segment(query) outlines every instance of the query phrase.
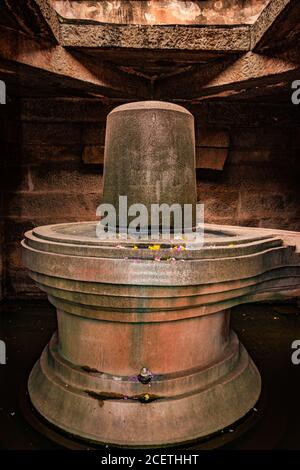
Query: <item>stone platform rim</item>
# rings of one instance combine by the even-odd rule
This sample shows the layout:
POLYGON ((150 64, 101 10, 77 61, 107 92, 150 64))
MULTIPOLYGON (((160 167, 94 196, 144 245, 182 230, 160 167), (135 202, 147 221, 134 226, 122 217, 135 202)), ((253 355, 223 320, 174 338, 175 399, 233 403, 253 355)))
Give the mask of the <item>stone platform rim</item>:
MULTIPOLYGON (((79 248, 88 247, 95 250, 100 249, 115 249, 122 248, 130 252, 132 248, 136 249, 138 253, 145 252, 145 248, 151 247, 153 248, 160 247, 153 251, 162 252, 171 248, 182 247, 181 256, 185 257, 186 253, 202 253, 208 250, 215 253, 212 257, 216 257, 217 249, 223 249, 230 248, 229 252, 236 252, 237 249, 242 248, 249 244, 258 244, 264 242, 277 243, 278 246, 282 244, 280 237, 270 233, 253 234, 250 229, 241 234, 225 228, 219 229, 209 224, 204 224, 204 234, 203 245, 199 246, 199 241, 190 241, 184 238, 156 239, 147 238, 143 239, 130 238, 128 239, 120 237, 115 240, 111 239, 101 239, 96 237, 96 227, 99 221, 87 221, 83 222, 75 222, 38 226, 24 233, 24 237, 27 245, 34 239, 36 244, 40 244, 41 251, 48 251, 43 249, 43 244, 48 243, 51 248, 49 251, 56 251, 55 246, 65 246, 74 247, 74 252, 79 248), (86 227, 90 227, 95 228, 95 236, 91 237, 85 235, 75 234, 76 230, 86 227), (74 233, 64 233, 64 230, 73 228, 74 233), (205 234, 211 234, 212 238, 205 239, 205 234)), ((171 255, 176 258, 176 252, 171 255)))

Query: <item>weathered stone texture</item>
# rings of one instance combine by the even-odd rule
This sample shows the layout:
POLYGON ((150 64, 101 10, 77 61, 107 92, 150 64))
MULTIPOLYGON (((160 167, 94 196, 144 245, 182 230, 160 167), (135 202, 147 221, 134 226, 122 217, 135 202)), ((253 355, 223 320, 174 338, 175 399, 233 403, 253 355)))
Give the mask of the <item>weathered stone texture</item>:
POLYGON ((201 65, 196 66, 191 70, 185 71, 177 75, 176 80, 171 81, 166 77, 158 78, 154 85, 154 94, 156 99, 166 97, 169 99, 190 99, 225 98, 241 94, 250 90, 254 90, 267 87, 271 88, 275 86, 289 86, 289 82, 296 78, 300 68, 297 60, 293 60, 287 57, 276 56, 271 57, 250 51, 240 56, 232 56, 222 61, 216 61, 205 66, 201 65))
POLYGON ((273 46, 272 42, 276 40, 277 35, 281 40, 285 35, 285 39, 293 30, 295 25, 293 23, 292 17, 293 15, 297 23, 297 5, 298 2, 289 0, 274 0, 267 3, 268 4, 252 27, 251 34, 251 47, 253 48, 258 47, 258 49, 265 48, 268 44, 270 48, 273 46), (278 23, 282 17, 285 17, 285 21, 281 21, 280 28, 278 28, 278 23), (289 13, 291 13, 289 18, 287 14, 288 7, 290 7, 289 13))
POLYGON ((210 51, 214 50, 228 52, 248 51, 250 48, 250 26, 239 26, 228 28, 220 26, 212 28, 208 27, 167 26, 125 25, 119 25, 99 24, 96 29, 94 25, 78 24, 74 25, 70 24, 62 24, 61 29, 61 45, 69 47, 99 47, 106 48, 110 47, 119 48, 165 50, 199 50, 210 51))
POLYGON ((203 169, 219 170, 223 170, 228 154, 228 148, 206 147, 196 147, 196 168, 203 169))
POLYGON ((85 145, 84 148, 82 155, 82 159, 85 164, 103 164, 104 160, 104 146, 96 145, 85 145))

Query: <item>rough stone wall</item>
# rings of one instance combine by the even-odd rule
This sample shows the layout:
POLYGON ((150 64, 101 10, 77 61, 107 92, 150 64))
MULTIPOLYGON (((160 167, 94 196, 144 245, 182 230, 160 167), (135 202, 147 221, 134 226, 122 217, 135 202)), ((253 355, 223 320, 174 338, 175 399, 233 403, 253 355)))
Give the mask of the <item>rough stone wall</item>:
MULTIPOLYGON (((83 164, 82 155, 87 146, 104 146, 105 117, 112 106, 94 102, 74 99, 38 100, 24 100, 11 108, 9 118, 5 122, 4 129, 6 145, 1 148, 2 181, 4 212, 4 228, 5 266, 4 295, 10 298, 43 295, 32 283, 22 265, 20 244, 24 231, 38 225, 85 220, 95 220, 95 209, 101 201, 103 165, 83 164)), ((299 188, 300 174, 299 154, 300 146, 300 118, 292 114, 291 105, 262 105, 231 103, 212 103, 189 107, 196 117, 197 133, 201 132, 202 124, 228 129, 230 138, 230 149, 223 171, 197 170, 198 188, 198 199, 206 204, 206 222, 247 225, 295 230, 300 230, 300 192, 299 188)))
POLYGON ((198 170, 198 199, 205 202, 206 221, 208 222, 283 229, 300 231, 300 109, 289 105, 242 104, 238 103, 209 104, 205 119, 212 125, 228 127, 230 136, 230 145, 229 154, 223 170, 219 172, 213 171, 198 170))
POLYGON ((102 190, 102 168, 87 166, 82 163, 82 149, 86 143, 98 143, 103 140, 98 114, 94 115, 98 122, 84 122, 84 114, 79 106, 64 110, 57 102, 51 110, 48 99, 44 105, 40 106, 32 100, 28 108, 23 103, 11 112, 10 120, 6 122, 6 133, 5 166, 2 173, 4 193, 4 235, 6 259, 5 297, 25 297, 32 294, 40 296, 41 292, 34 287, 22 265, 20 243, 24 232, 36 226, 56 223, 95 219, 95 210, 100 201, 102 190), (62 116, 54 114, 59 107, 62 116), (76 114, 72 115, 72 109, 76 114))

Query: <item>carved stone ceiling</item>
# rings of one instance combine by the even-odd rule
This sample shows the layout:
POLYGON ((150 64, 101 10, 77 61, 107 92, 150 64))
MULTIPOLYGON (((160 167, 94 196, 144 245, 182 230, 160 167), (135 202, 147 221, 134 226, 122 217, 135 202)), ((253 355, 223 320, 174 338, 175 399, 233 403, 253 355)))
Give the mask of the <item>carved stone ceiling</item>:
POLYGON ((269 0, 250 0, 246 1, 234 0, 222 0, 214 1, 200 0, 194 1, 172 0, 156 0, 148 1, 144 0, 138 1, 134 0, 126 1, 112 0, 108 1, 68 0, 49 0, 53 7, 62 18, 76 20, 90 20, 105 23, 142 24, 186 24, 210 25, 221 24, 250 24, 254 23, 263 9, 269 2, 269 0))
POLYGON ((0 79, 5 79, 17 94, 41 95, 101 97, 111 100, 160 99, 195 102, 210 99, 232 99, 254 100, 258 98, 285 95, 289 89, 292 80, 300 78, 300 2, 296 0, 216 0, 193 1, 173 0, 140 1, 30 0, 22 2, 3 0, 0 4, 0 79))

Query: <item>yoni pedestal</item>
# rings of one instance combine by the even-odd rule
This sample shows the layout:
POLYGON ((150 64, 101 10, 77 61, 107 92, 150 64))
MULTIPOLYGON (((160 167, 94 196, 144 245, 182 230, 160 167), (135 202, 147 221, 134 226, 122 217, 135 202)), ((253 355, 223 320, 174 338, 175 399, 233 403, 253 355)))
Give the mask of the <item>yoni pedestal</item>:
MULTIPOLYGON (((269 291, 284 290, 284 278, 290 276, 289 284, 299 282, 287 268, 291 263, 296 270, 294 248, 283 245, 281 239, 269 234, 206 226, 203 246, 186 245, 184 238, 171 238, 153 250, 148 239, 106 240, 96 237, 96 221, 40 227, 26 233, 23 245, 24 262, 37 285, 47 293, 50 301, 57 309, 58 329, 31 373, 28 384, 31 401, 38 412, 50 422, 68 433, 96 442, 128 446, 156 446, 186 442, 218 431, 243 417, 259 399, 261 384, 259 373, 246 351, 230 328, 230 306, 253 300, 258 293, 267 297, 269 291)), ((127 195, 129 204, 140 202, 149 207, 153 203, 196 203, 196 195, 193 116, 181 107, 161 102, 147 102, 121 106, 108 115, 104 179, 104 202, 115 204, 119 195, 127 195)))

